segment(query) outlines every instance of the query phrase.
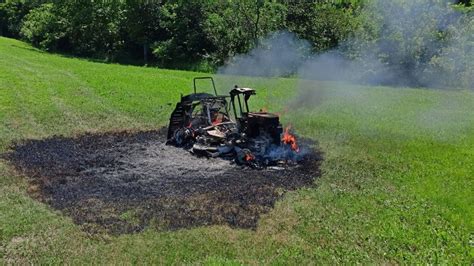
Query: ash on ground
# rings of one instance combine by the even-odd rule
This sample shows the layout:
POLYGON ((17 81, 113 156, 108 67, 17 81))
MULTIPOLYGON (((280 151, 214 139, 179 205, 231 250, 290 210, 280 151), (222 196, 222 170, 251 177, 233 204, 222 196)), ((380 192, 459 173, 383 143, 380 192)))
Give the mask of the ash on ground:
POLYGON ((11 152, 2 156, 11 163, 18 172, 27 176, 30 184, 28 191, 33 197, 46 203, 68 215, 85 230, 92 233, 101 232, 116 234, 138 232, 147 227, 154 227, 160 230, 167 230, 217 224, 226 224, 232 227, 247 228, 255 228, 260 215, 269 211, 284 192, 313 184, 314 179, 320 175, 319 168, 321 157, 312 144, 307 143, 303 140, 300 144, 313 148, 298 165, 290 165, 286 167, 262 169, 258 170, 240 166, 219 158, 199 158, 182 149, 165 145, 166 139, 163 129, 160 131, 107 133, 101 134, 88 134, 76 138, 54 137, 42 140, 28 140, 13 146, 11 152))

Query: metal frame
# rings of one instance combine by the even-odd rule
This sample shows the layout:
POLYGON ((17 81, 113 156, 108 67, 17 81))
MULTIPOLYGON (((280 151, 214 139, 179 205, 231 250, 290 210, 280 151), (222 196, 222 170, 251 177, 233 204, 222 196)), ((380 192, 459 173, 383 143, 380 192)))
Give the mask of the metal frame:
POLYGON ((238 118, 237 113, 237 111, 235 105, 235 98, 237 98, 238 105, 239 107, 240 117, 242 117, 250 112, 248 104, 248 101, 251 96, 256 94, 254 89, 246 88, 240 88, 236 85, 232 91, 231 89, 230 95, 231 99, 231 103, 236 119, 238 118), (244 106, 242 106, 242 101, 240 97, 240 95, 244 95, 243 97, 244 106))
POLYGON ((194 94, 196 94, 197 93, 196 80, 203 80, 210 79, 212 83, 214 91, 216 96, 218 96, 216 88, 214 81, 212 77, 195 77, 193 80, 194 94))

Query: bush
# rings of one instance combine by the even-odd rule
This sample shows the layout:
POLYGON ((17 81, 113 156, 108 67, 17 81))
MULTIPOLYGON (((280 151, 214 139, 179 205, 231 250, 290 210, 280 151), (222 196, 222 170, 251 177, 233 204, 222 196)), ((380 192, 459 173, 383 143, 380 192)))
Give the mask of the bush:
POLYGON ((61 39, 65 37, 64 20, 56 15, 53 11, 55 5, 51 3, 46 3, 37 8, 31 10, 29 14, 25 16, 21 31, 21 36, 34 45, 46 50, 56 50, 61 39))
POLYGON ((288 12, 286 20, 287 26, 290 31, 296 33, 299 37, 309 41, 313 47, 314 52, 320 52, 332 49, 337 47, 351 36, 360 26, 361 22, 357 13, 358 6, 354 5, 340 6, 336 4, 326 3, 319 3, 311 1, 296 1, 290 3, 288 7, 288 12))
POLYGON ((391 1, 371 1, 360 14, 364 22, 350 41, 346 43, 348 56, 358 60, 361 67, 368 75, 361 78, 371 83, 406 86, 441 87, 457 87, 472 88, 473 58, 473 43, 474 29, 472 25, 473 17, 468 8, 457 7, 445 2, 438 3, 428 0, 395 0, 391 1), (464 14, 457 9, 465 9, 464 14))
POLYGON ((20 37, 20 31, 23 19, 28 13, 34 7, 38 6, 37 1, 23 1, 18 0, 14 1, 9 1, 5 3, 0 3, 0 31, 2 36, 4 36, 16 38, 20 37))
POLYGON ((123 44, 122 37, 120 33, 122 22, 124 20, 121 1, 113 1, 64 1, 57 5, 57 12, 59 16, 67 19, 67 23, 66 32, 69 44, 68 51, 74 54, 84 56, 89 56, 101 58, 108 60, 112 60, 118 51, 122 48, 123 44))
POLYGON ((213 6, 209 12, 203 26, 206 37, 212 45, 211 54, 210 56, 215 65, 221 65, 236 54, 240 54, 248 52, 257 43, 259 39, 265 37, 269 34, 284 28, 286 9, 284 5, 274 2, 251 1, 225 2, 224 1, 213 6))
POLYGON ((474 89, 474 17, 468 14, 467 16, 460 18, 460 21, 457 27, 453 26, 449 28, 450 41, 442 49, 439 54, 431 58, 426 71, 428 72, 430 80, 426 81, 440 86, 447 87, 458 87, 474 89))

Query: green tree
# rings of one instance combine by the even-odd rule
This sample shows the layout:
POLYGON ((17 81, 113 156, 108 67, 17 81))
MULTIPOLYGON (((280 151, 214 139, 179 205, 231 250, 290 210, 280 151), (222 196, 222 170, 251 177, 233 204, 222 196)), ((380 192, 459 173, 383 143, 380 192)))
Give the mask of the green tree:
POLYGON ((7 17, 7 13, 5 8, 5 4, 4 3, 0 3, 0 36, 6 36, 8 31, 8 25, 7 27, 8 22, 7 17))
POLYGON ((286 18, 286 25, 289 31, 296 33, 301 38, 308 40, 312 45, 315 52, 325 51, 336 47, 350 37, 360 25, 357 12, 360 7, 359 1, 337 1, 331 2, 309 1, 288 1, 287 6, 288 10, 286 18))
POLYGON ((286 12, 285 6, 276 2, 268 1, 259 6, 261 3, 254 1, 239 1, 235 2, 229 1, 227 2, 223 1, 218 4, 213 6, 208 15, 204 25, 204 30, 208 38, 213 45, 212 50, 212 59, 214 64, 218 65, 222 64, 228 59, 237 54, 248 52, 260 38, 265 37, 270 33, 284 28, 284 19, 286 12))
POLYGON ((142 2, 138 1, 128 0, 124 4, 124 19, 122 22, 122 26, 125 32, 124 38, 126 43, 126 48, 136 50, 138 54, 141 49, 143 52, 143 59, 146 64, 148 61, 148 55, 151 43, 165 40, 167 36, 167 32, 163 28, 161 24, 162 11, 161 9, 163 4, 161 2, 149 1, 142 2))
POLYGON ((428 80, 424 80, 429 86, 431 81, 431 83, 439 86, 452 87, 457 87, 474 89, 474 14, 470 13, 458 18, 457 23, 449 26, 447 30, 447 35, 450 37, 448 43, 443 47, 441 49, 440 53, 433 56, 430 59, 425 70, 428 80))
POLYGON ((206 18, 208 8, 211 3, 197 0, 179 0, 175 1, 170 1, 163 5, 161 9, 161 13, 162 25, 165 33, 168 38, 165 40, 159 40, 154 43, 153 48, 153 53, 161 64, 171 67, 184 67, 189 64, 196 64, 204 58, 209 57, 209 47, 213 46, 206 37, 202 26, 206 18))
POLYGON ((23 1, 21 0, 11 0, 4 3, 0 3, 0 22, 2 23, 0 27, 3 35, 8 37, 19 38, 23 19, 29 12, 29 11, 46 1, 38 0, 23 1))
POLYGON ((113 58, 115 52, 121 48, 122 42, 120 34, 120 26, 123 19, 123 14, 121 10, 121 1, 99 1, 95 2, 84 0, 78 0, 74 1, 62 1, 58 6, 58 11, 61 13, 60 16, 67 19, 68 23, 67 27, 67 31, 70 47, 74 54, 89 56, 101 56, 107 59, 113 58))
POLYGON ((66 35, 64 18, 58 17, 55 13, 55 7, 53 3, 46 3, 30 11, 25 17, 22 24, 21 33, 22 37, 34 45, 46 50, 59 50, 59 45, 63 42, 66 35))

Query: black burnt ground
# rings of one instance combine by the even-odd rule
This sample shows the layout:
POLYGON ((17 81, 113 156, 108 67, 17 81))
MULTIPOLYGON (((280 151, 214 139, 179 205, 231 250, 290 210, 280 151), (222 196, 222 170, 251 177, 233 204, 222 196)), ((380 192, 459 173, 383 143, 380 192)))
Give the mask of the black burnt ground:
POLYGON ((75 138, 55 137, 43 140, 29 140, 12 147, 12 151, 5 156, 19 172, 29 177, 31 195, 62 211, 88 231, 105 231, 116 234, 140 231, 148 226, 164 229, 174 229, 213 224, 227 224, 234 227, 255 228, 259 215, 268 212, 284 191, 292 190, 313 184, 314 178, 318 176, 320 157, 315 151, 297 166, 281 170, 258 170, 243 168, 223 159, 198 158, 182 149, 165 145, 163 131, 132 132, 89 134, 75 138))

